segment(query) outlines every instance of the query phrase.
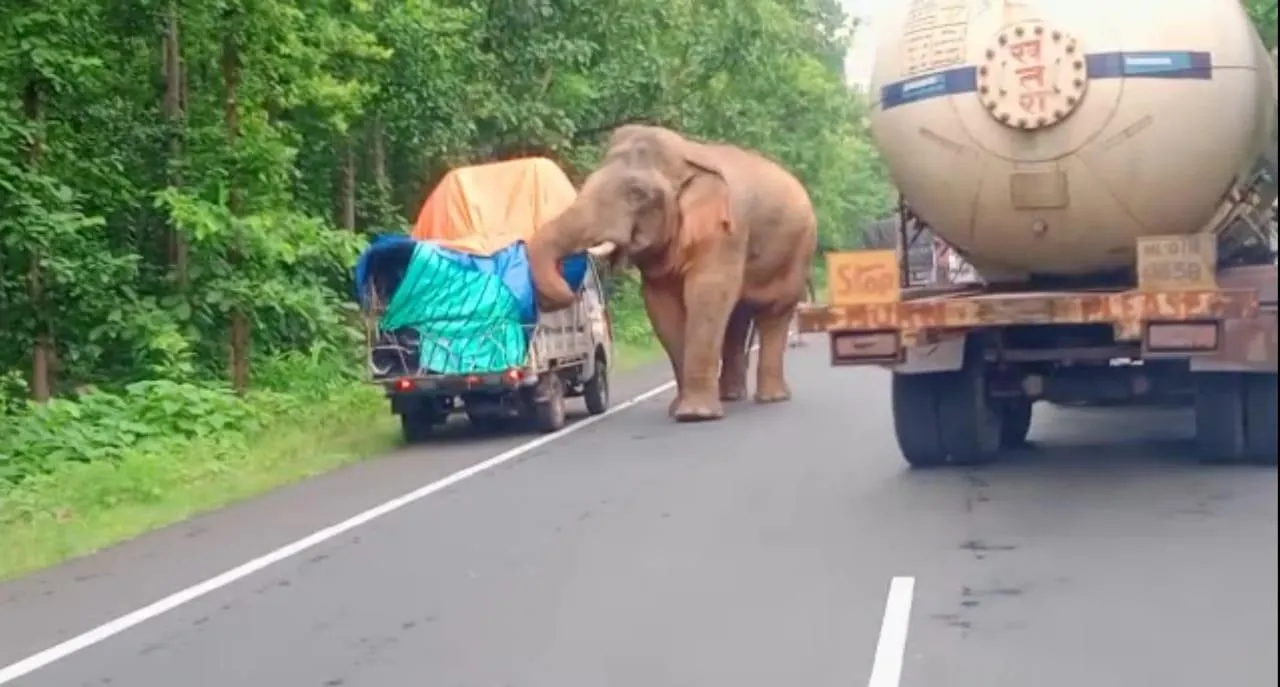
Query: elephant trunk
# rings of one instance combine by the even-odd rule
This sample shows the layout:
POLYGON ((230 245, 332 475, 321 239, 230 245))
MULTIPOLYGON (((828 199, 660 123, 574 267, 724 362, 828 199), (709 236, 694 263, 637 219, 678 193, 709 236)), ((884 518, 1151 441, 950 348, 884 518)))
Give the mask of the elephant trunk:
POLYGON ((560 272, 559 263, 566 256, 584 249, 590 245, 582 228, 591 225, 581 219, 582 209, 576 203, 534 233, 528 242, 527 247, 532 279, 540 310, 550 312, 567 308, 575 302, 575 294, 560 272))

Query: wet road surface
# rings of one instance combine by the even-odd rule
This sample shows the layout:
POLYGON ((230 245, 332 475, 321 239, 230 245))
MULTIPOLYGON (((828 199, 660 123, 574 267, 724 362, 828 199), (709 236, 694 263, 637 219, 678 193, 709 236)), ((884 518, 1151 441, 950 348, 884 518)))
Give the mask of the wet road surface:
MULTIPOLYGON (((1081 687, 1270 687, 1277 682, 1277 482, 1274 468, 1200 466, 1187 446, 1191 419, 1184 411, 1037 407, 1031 447, 990 468, 907 471, 892 437, 886 372, 828 368, 821 338, 789 355, 793 402, 774 406, 735 404, 721 423, 676 426, 666 418, 667 392, 386 514, 77 651, 8 683, 18 687, 409 687, 1081 687), (894 577, 915 583, 906 596, 886 601, 894 577), (894 663, 903 665, 872 678, 873 662, 894 663), (905 646, 891 638, 895 624, 906 629, 905 646)), ((0 676, 8 665, 413 489, 526 442, 530 436, 476 437, 463 433, 310 481, 23 580, 0 585, 0 676)), ((615 381, 615 403, 666 381, 656 367, 615 381)))

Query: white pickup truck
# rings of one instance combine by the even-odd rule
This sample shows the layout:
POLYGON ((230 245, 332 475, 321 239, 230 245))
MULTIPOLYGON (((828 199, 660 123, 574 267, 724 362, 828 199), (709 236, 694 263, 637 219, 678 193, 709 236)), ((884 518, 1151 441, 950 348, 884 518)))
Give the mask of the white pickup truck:
POLYGON ((368 365, 372 381, 382 386, 391 403, 392 412, 400 416, 404 438, 411 443, 423 441, 454 414, 465 414, 474 426, 492 430, 523 421, 544 432, 558 431, 566 424, 566 399, 581 396, 589 413, 600 414, 609 408, 609 376, 614 357, 611 321, 597 263, 593 257, 590 262, 575 306, 551 313, 540 313, 530 333, 528 354, 523 366, 477 374, 437 374, 419 369, 419 332, 408 328, 389 333, 376 327, 378 309, 373 310, 368 333, 368 365))

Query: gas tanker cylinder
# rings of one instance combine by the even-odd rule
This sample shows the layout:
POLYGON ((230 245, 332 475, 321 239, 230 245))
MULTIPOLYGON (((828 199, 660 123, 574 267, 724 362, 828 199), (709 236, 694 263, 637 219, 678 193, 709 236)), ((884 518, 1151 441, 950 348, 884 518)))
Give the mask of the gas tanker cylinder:
POLYGON ((1276 67, 1238 0, 905 0, 892 3, 875 22, 878 38, 871 88, 877 100, 871 119, 872 134, 894 182, 913 212, 956 249, 989 281, 1020 280, 1036 275, 1079 276, 1131 266, 1139 237, 1235 231, 1234 213, 1244 202, 1270 207, 1275 196, 1276 67))

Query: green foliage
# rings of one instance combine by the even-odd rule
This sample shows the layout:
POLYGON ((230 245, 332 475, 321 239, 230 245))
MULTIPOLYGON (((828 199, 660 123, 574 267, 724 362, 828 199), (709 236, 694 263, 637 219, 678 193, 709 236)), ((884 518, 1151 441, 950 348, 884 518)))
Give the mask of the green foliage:
POLYGON ((136 381, 113 391, 87 388, 74 397, 56 398, 44 404, 29 403, 24 412, 14 412, 6 421, 6 431, 0 435, 0 495, 6 483, 15 484, 33 476, 51 473, 66 463, 119 462, 139 453, 165 451, 178 456, 191 442, 238 444, 246 434, 261 430, 267 423, 307 412, 314 405, 324 404, 337 395, 348 394, 358 380, 351 355, 319 345, 308 351, 293 351, 260 361, 259 388, 247 396, 238 396, 225 385, 209 382, 193 383, 164 380, 136 381))
POLYGON ((49 472, 65 462, 118 461, 133 451, 148 448, 157 443, 172 443, 248 429, 261 419, 255 408, 225 389, 168 381, 145 381, 130 384, 118 393, 93 391, 72 399, 53 399, 9 420, 4 434, 0 436, 0 481, 16 482, 33 474, 49 472))
POLYGON ((1273 50, 1277 47, 1277 0, 1242 0, 1243 5, 1257 28, 1264 44, 1268 49, 1273 50))
POLYGON ((616 340, 627 344, 638 345, 653 341, 654 337, 640 294, 638 276, 630 272, 622 272, 611 276, 605 283, 605 288, 609 301, 613 335, 616 340))

